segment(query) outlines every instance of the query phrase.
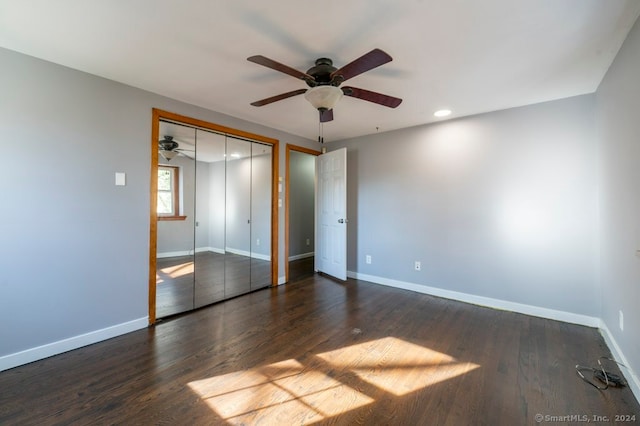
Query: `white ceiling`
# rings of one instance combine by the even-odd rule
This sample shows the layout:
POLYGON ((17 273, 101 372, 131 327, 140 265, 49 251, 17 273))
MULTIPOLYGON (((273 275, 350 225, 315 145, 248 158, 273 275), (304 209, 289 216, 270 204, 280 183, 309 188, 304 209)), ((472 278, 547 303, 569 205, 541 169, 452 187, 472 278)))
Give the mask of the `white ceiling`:
POLYGON ((405 99, 395 110, 345 96, 334 109, 335 121, 323 125, 326 142, 435 121, 433 111, 447 106, 457 117, 594 92, 640 12, 640 0, 326 0, 319 2, 292 0, 255 1, 249 0, 143 0, 125 1, 103 0, 0 0, 0 46, 311 139, 318 137, 318 114, 301 95, 258 108, 248 105, 253 101, 307 86, 300 80, 246 61, 249 56, 260 54, 305 72, 318 57, 330 57, 338 68, 376 47, 393 56, 392 62, 349 80, 347 84, 405 99))

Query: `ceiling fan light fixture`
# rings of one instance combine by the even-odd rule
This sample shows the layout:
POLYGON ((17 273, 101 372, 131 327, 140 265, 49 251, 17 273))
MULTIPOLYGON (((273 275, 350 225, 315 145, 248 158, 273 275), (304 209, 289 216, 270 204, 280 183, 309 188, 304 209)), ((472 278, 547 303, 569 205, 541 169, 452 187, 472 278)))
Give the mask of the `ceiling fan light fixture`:
POLYGON ((305 97, 316 109, 323 110, 331 110, 343 96, 343 93, 341 89, 335 86, 327 85, 322 85, 311 88, 305 92, 305 97))
POLYGON ((175 157, 178 153, 177 151, 172 151, 160 149, 159 154, 160 152, 160 155, 168 161, 169 161, 175 157))

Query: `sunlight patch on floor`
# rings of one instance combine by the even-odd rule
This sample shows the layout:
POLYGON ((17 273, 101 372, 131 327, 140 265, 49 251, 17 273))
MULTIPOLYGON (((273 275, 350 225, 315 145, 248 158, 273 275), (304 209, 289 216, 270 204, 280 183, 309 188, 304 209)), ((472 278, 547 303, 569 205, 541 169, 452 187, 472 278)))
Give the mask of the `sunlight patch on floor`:
POLYGON ((233 424, 251 424, 255 418, 267 416, 279 424, 290 424, 295 419, 295 423, 306 424, 339 414, 344 411, 340 401, 347 402, 350 410, 371 403, 372 399, 350 387, 318 371, 306 368, 296 360, 288 360, 250 370, 232 373, 189 383, 190 387, 221 417, 233 424))
POLYGON ((223 419, 232 424, 252 424, 266 418, 275 424, 308 424, 332 417, 374 403, 376 398, 387 395, 402 396, 429 386, 462 375, 475 369, 480 365, 466 362, 458 362, 450 356, 394 337, 386 337, 310 356, 302 361, 291 359, 244 371, 240 371, 190 382, 189 386, 213 410, 223 419))
POLYGON ((480 366, 473 363, 459 363, 451 356, 393 337, 387 337, 319 354, 318 356, 332 365, 350 370, 363 380, 397 396, 401 396, 428 386, 470 372, 480 366))

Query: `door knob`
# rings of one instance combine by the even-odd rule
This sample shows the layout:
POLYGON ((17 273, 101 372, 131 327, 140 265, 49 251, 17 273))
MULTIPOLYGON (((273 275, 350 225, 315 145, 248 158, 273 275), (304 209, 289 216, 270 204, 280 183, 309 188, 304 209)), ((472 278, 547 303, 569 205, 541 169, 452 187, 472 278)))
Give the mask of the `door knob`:
POLYGON ((338 219, 338 223, 345 223, 345 220, 341 218, 342 219, 338 219))

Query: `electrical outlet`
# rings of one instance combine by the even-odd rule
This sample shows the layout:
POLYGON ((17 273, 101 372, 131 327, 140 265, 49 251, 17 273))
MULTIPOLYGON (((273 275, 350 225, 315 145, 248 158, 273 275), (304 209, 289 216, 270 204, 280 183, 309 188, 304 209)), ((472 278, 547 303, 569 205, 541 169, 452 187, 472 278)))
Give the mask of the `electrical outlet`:
POLYGON ((419 271, 421 270, 421 262, 419 261, 415 261, 414 266, 414 270, 419 271))
POLYGON ((371 255, 366 255, 365 260, 366 264, 371 264, 372 262, 372 260, 371 255))
POLYGON ((310 244, 310 239, 307 238, 306 241, 306 245, 309 246, 310 244))
POLYGON ((622 310, 619 310, 619 327, 622 332, 624 329, 624 318, 622 310))
POLYGON ((259 246, 260 246, 260 239, 258 239, 260 238, 256 239, 256 245, 259 246))

